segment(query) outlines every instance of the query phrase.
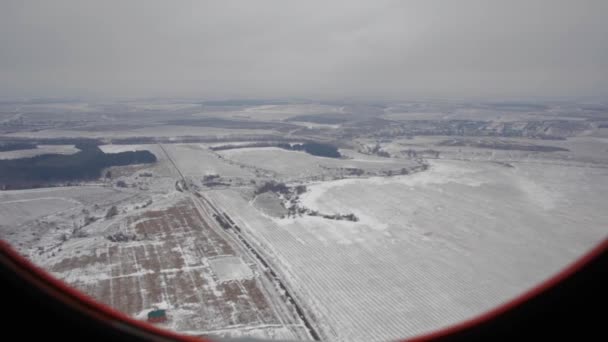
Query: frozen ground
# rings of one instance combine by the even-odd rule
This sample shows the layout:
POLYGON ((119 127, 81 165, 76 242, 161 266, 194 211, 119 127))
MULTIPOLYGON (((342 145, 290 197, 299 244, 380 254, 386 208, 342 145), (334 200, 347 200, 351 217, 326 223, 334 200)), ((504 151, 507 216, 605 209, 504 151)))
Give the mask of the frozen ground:
MULTIPOLYGON (((101 302, 138 319, 145 319, 148 311, 159 308, 167 310, 168 320, 161 327, 193 335, 236 336, 261 336, 282 339, 304 339, 308 336, 305 329, 294 314, 284 305, 270 280, 248 255, 223 234, 210 216, 200 216, 207 210, 190 200, 187 195, 174 192, 169 196, 155 198, 154 204, 144 210, 131 208, 125 215, 122 204, 119 216, 102 218, 80 229, 80 234, 63 238, 55 231, 41 231, 39 240, 28 256, 55 276, 101 302)), ((7 240, 15 242, 25 240, 11 236, 7 240)))
MULTIPOLYGON (((559 165, 600 166, 608 164, 608 139, 594 136, 586 136, 572 137, 565 140, 544 140, 520 138, 471 138, 447 136, 427 136, 410 139, 396 139, 388 143, 382 144, 382 149, 395 156, 406 157, 409 151, 416 151, 420 157, 440 159, 490 161, 505 162, 516 162, 520 161, 552 164, 559 165), (474 141, 483 141, 489 143, 496 141, 505 144, 509 144, 552 147, 561 148, 567 150, 552 152, 526 151, 514 149, 502 149, 480 148, 469 146, 447 146, 441 145, 442 142, 455 140, 474 141)), ((367 140, 360 143, 367 144, 372 144, 376 142, 367 140)))
POLYGON ((0 226, 17 226, 32 220, 54 213, 71 208, 87 206, 95 203, 99 203, 129 195, 129 194, 114 189, 102 187, 89 186, 87 187, 69 187, 47 188, 27 190, 9 191, 4 191, 0 192, 0 216, 2 219, 0 226))
POLYGON ((248 118, 260 120, 282 120, 287 119, 293 116, 307 114, 338 113, 342 112, 342 108, 338 106, 315 104, 286 104, 278 105, 274 104, 272 105, 266 105, 254 106, 228 111, 224 111, 213 113, 213 109, 210 109, 211 113, 223 118, 229 117, 238 118, 248 118))
POLYGON ((142 196, 136 192, 126 189, 117 189, 108 187, 91 185, 90 186, 46 188, 38 189, 0 192, 0 238, 11 243, 18 251, 38 262, 37 256, 46 249, 57 246, 72 237, 81 236, 81 227, 86 226, 87 219, 96 220, 105 215, 108 207, 112 205, 119 205, 129 201, 142 201, 142 196))
POLYGON ((55 197, 40 197, 42 198, 11 200, 4 200, 0 202, 0 215, 2 218, 2 224, 8 226, 18 225, 33 219, 80 205, 80 203, 69 198, 55 197))
POLYGON ((215 138, 238 137, 247 134, 257 135, 264 134, 271 134, 275 131, 265 130, 231 129, 225 128, 195 127, 197 126, 176 126, 164 125, 162 126, 153 126, 141 128, 127 129, 121 129, 115 128, 110 131, 90 131, 82 129, 65 130, 59 129, 52 129, 36 132, 22 132, 5 134, 9 137, 49 138, 69 137, 76 138, 122 138, 145 137, 158 137, 167 138, 187 136, 203 136, 207 138, 215 138))
MULTIPOLYGON (((608 106, 556 103, 543 105, 470 103, 439 101, 393 103, 389 104, 239 101, 210 102, 195 100, 120 101, 113 103, 0 103, 0 128, 3 140, 30 136, 38 144, 48 137, 64 145, 63 138, 98 138, 105 153, 148 150, 159 159, 154 165, 133 165, 108 168, 101 179, 71 187, 0 192, 0 236, 40 266, 94 298, 141 320, 154 308, 168 309, 169 321, 160 326, 193 335, 241 336, 283 339, 311 339, 313 329, 327 341, 381 341, 412 336, 470 318, 505 301, 546 279, 608 236, 608 127, 608 106), (329 143, 339 147, 344 158, 334 159, 274 148, 244 148, 212 152, 211 146, 272 143, 280 141, 329 143), (568 149, 554 152, 520 149, 531 144, 568 149), (292 205, 307 209, 303 216, 284 218, 292 205), (267 181, 275 181, 275 190, 253 196, 267 181), (449 146, 441 142, 460 139, 479 143, 449 146), (353 221, 338 218, 332 214, 353 214, 353 221), (305 186, 306 192, 293 195, 296 186, 305 186), (500 144, 499 148, 487 148, 479 142, 500 144), (296 307, 304 310, 300 319, 296 307)), ((74 153, 73 146, 42 146, 44 152, 74 153)), ((22 156, 43 151, 1 152, 0 156, 22 156)))
POLYGON ((263 148, 248 148, 227 150, 219 152, 224 158, 245 165, 272 172, 281 178, 289 181, 316 178, 321 178, 326 174, 330 180, 332 175, 339 174, 339 169, 360 169, 367 172, 376 173, 387 171, 398 173, 403 168, 409 168, 417 164, 412 161, 400 159, 383 158, 358 154, 352 151, 346 152, 342 151, 348 158, 343 159, 320 157, 315 156, 299 151, 290 151, 272 147, 263 148))
POLYGON ((217 276, 220 282, 223 282, 235 280, 241 280, 250 279, 254 276, 249 266, 246 265, 241 258, 237 257, 223 257, 216 259, 211 259, 209 262, 212 269, 217 276))
POLYGON ((319 326, 324 338, 335 341, 380 341, 419 334, 475 316, 517 295, 563 268, 608 235, 605 223, 608 219, 605 195, 608 190, 608 170, 573 167, 553 167, 518 164, 513 168, 487 163, 433 161, 431 171, 403 177, 338 180, 308 186, 309 192, 302 197, 302 203, 309 207, 328 212, 352 212, 361 218, 360 222, 333 221, 315 217, 292 219, 272 219, 262 214, 233 191, 216 191, 211 195, 217 205, 226 209, 236 223, 247 231, 276 263, 319 326))
POLYGON ((239 178, 254 177, 251 171, 242 166, 231 164, 221 159, 214 153, 206 147, 200 144, 164 144, 164 148, 184 176, 199 179, 206 175, 219 175, 223 177, 234 177, 239 178))
POLYGON ((256 196, 252 201, 252 205, 265 214, 274 217, 280 217, 286 215, 287 211, 283 204, 281 199, 275 194, 270 192, 266 192, 256 196))

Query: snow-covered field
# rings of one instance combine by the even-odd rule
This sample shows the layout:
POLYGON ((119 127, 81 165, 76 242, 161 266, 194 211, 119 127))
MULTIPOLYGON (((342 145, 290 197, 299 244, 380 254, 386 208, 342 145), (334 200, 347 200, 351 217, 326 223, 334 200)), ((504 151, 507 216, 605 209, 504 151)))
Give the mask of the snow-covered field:
MULTIPOLYGON (((439 152, 437 158, 446 159, 513 162, 521 161, 551 163, 556 164, 577 164, 581 166, 585 166, 590 163, 595 164, 608 164, 608 140, 600 137, 582 136, 569 138, 565 140, 545 140, 518 138, 501 138, 495 140, 506 144, 510 143, 518 145, 545 146, 561 148, 567 150, 553 152, 525 151, 514 149, 501 149, 481 148, 469 146, 441 146, 440 142, 453 140, 455 137, 443 136, 424 136, 411 139, 397 139, 382 145, 382 149, 396 156, 405 156, 408 150, 417 151, 426 157, 436 158, 432 154, 423 152, 431 150, 439 152)), ((480 140, 493 143, 493 138, 468 138, 467 141, 480 140)))
POLYGON ((153 172, 155 176, 168 177, 175 177, 179 176, 174 167, 168 159, 162 148, 156 144, 145 144, 125 145, 112 144, 108 145, 101 145, 100 148, 104 153, 116 153, 132 151, 141 151, 145 150, 154 154, 157 158, 157 162, 147 168, 147 172, 153 172))
MULTIPOLYGON (((49 272, 92 297, 140 320, 152 309, 166 309, 169 320, 159 326, 186 334, 307 340, 318 334, 326 341, 384 341, 414 336, 471 318, 510 299, 551 276, 608 236, 608 117, 604 105, 592 107, 553 105, 543 106, 405 102, 388 104, 287 102, 215 102, 192 100, 48 104, 3 104, 3 138, 30 137, 37 143, 43 139, 98 138, 105 153, 148 150, 158 158, 156 163, 105 168, 100 179, 71 183, 76 186, 0 192, 0 238, 49 272), (213 151, 210 147, 271 144, 279 141, 327 143, 341 148, 342 158, 327 158, 271 147, 246 147, 213 151), (509 131, 503 123, 517 121, 517 127, 532 123, 527 131, 509 131), (506 130, 488 131, 480 123, 469 125, 461 120, 483 121, 506 130), (123 146, 110 142, 158 142, 123 146), (336 123, 332 125, 292 121, 303 120, 336 123), (548 126, 536 126, 539 120, 553 122, 548 126)), ((42 145, 35 150, 0 152, 0 160, 41 154, 78 152, 73 145, 42 145)))
POLYGON ((136 200, 142 196, 128 189, 117 189, 109 187, 91 185, 89 186, 48 188, 0 192, 0 238, 12 244, 17 251, 29 257, 37 264, 40 260, 36 258, 46 249, 59 245, 69 237, 78 235, 80 227, 84 225, 87 217, 97 219, 104 216, 109 206, 131 200, 136 200))
POLYGON ((435 161, 430 171, 413 175, 388 178, 352 179, 309 185, 309 191, 301 197, 303 205, 326 212, 353 212, 360 218, 359 222, 332 221, 316 217, 280 219, 263 215, 234 191, 217 191, 210 194, 216 205, 224 208, 238 225, 244 228, 277 266, 316 322, 325 338, 334 341, 380 341, 416 335, 475 316, 523 292, 561 269, 608 236, 608 205, 604 198, 608 188, 608 170, 576 167, 556 167, 516 164, 514 168, 488 163, 435 161))
MULTIPOLYGON (((201 216, 200 208, 186 195, 173 191, 171 195, 154 197, 155 201, 149 208, 124 210, 128 203, 119 203, 119 214, 115 217, 101 217, 80 229, 80 234, 67 234, 52 230, 34 232, 39 237, 28 256, 55 276, 101 302, 138 319, 144 319, 150 310, 161 308, 167 310, 168 321, 160 327, 194 335, 244 336, 273 337, 279 339, 302 339, 308 336, 304 326, 281 300, 273 285, 247 254, 225 236, 210 217, 201 216)), ((1 237, 16 245, 28 240, 12 235, 1 237)))
POLYGON ((124 196, 121 192, 114 189, 94 186, 89 186, 85 187, 67 187, 47 188, 27 190, 4 191, 0 192, 0 217, 2 217, 0 226, 16 226, 35 219, 71 208, 80 207, 119 198, 124 196))
MULTIPOLYGON (((277 180, 305 180, 307 191, 299 197, 300 206, 327 214, 354 214, 359 221, 332 220, 317 216, 282 218, 286 210, 276 195, 267 192, 251 200, 253 185, 202 192, 218 208, 227 213, 287 286, 320 336, 329 341, 382 341, 421 334, 475 316, 525 291, 567 265, 608 235, 607 220, 608 169, 599 164, 565 163, 568 159, 553 160, 560 165, 542 164, 542 158, 519 161, 516 154, 508 165, 491 162, 501 158, 480 161, 430 160, 430 170, 402 176, 378 177, 370 173, 411 167, 416 161, 404 158, 382 158, 342 149, 343 159, 324 158, 276 148, 246 148, 213 152, 205 144, 156 144, 148 145, 101 145, 105 153, 148 150, 157 155, 158 163, 128 172, 113 172, 116 178, 99 185, 0 192, 1 238, 11 242, 22 252, 60 278, 95 298, 137 318, 144 318, 148 309, 169 308, 171 321, 163 327, 195 335, 210 334, 273 338, 307 338, 305 327, 286 308, 282 297, 262 274, 264 270, 232 240, 216 235, 220 230, 196 230, 216 224, 209 209, 197 213, 187 194, 174 189, 181 172, 188 180, 199 180, 206 175, 218 174, 225 179, 245 179, 241 184, 274 174, 277 180), (333 180, 332 170, 354 168, 371 172, 364 177, 333 180), (119 214, 114 218, 104 218, 110 205, 117 205, 119 214), (121 231, 127 241, 110 241, 108 237, 121 231), (126 181, 128 188, 111 187, 118 180, 126 181), (86 217, 97 218, 93 223, 82 225, 86 217)), ((585 147, 593 147, 588 156, 598 155, 606 143, 600 138, 581 138, 555 143, 570 147, 578 159, 585 156, 585 147)), ((391 153, 412 144, 431 146, 442 138, 429 137, 383 145, 391 153)), ((496 155, 512 151, 487 151, 496 155)))
POLYGON ((256 118, 275 119, 284 119, 299 115, 323 114, 332 113, 343 113, 343 108, 339 106, 314 104, 290 104, 286 105, 266 105, 247 108, 243 112, 256 118))
POLYGON ((162 126, 153 126, 141 128, 119 130, 115 129, 111 131, 98 131, 76 130, 49 129, 36 132, 21 132, 5 134, 8 137, 50 138, 62 138, 66 137, 75 138, 122 138, 145 137, 153 137, 168 138, 188 136, 200 136, 208 138, 220 138, 233 137, 237 138, 247 134, 255 135, 272 134, 276 132, 270 130, 236 129, 189 126, 178 126, 164 125, 162 126))
POLYGON ((18 225, 32 219, 71 208, 80 205, 80 203, 69 198, 55 197, 43 197, 39 198, 2 201, 0 203, 0 215, 2 218, 2 225, 11 226, 18 225))
POLYGON ((206 147, 200 144, 167 144, 162 145, 185 177, 200 178, 206 175, 220 175, 223 177, 253 177, 253 174, 246 168, 230 164, 220 158, 206 147))
POLYGON ((346 153, 351 159, 341 159, 321 157, 314 156, 300 151, 290 151, 273 147, 265 147, 263 148, 246 148, 221 151, 220 154, 225 158, 246 165, 273 172, 285 179, 289 180, 320 176, 324 174, 332 174, 327 170, 334 169, 344 169, 349 168, 356 169, 360 169, 371 172, 378 172, 382 170, 390 170, 394 172, 398 171, 402 168, 408 168, 415 165, 412 161, 377 157, 362 155, 351 151, 346 153))
POLYGON ((45 154, 73 154, 79 151, 74 145, 40 145, 35 149, 30 149, 11 151, 6 151, 0 152, 0 160, 9 159, 27 158, 45 154))
POLYGON ((237 257, 223 257, 221 258, 208 260, 211 268, 217 276, 220 282, 230 281, 234 280, 238 280, 251 279, 253 276, 252 270, 245 264, 241 258, 237 257))

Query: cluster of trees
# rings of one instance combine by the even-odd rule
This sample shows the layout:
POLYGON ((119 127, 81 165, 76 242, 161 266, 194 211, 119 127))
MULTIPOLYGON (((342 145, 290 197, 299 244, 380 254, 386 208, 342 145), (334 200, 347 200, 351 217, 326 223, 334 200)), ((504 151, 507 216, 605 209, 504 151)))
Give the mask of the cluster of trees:
POLYGON ((332 145, 320 143, 312 142, 306 142, 308 143, 289 145, 291 144, 278 144, 278 147, 288 150, 303 151, 309 154, 317 156, 333 158, 340 158, 341 154, 339 153, 338 148, 332 145))
POLYGON ((203 178, 203 184, 208 187, 227 186, 231 185, 230 184, 222 181, 220 175, 214 174, 212 175, 205 175, 203 178))
POLYGON ((109 154, 102 152, 95 143, 80 143, 75 146, 81 151, 70 155, 49 154, 26 158, 6 160, 0 160, 0 185, 6 188, 16 188, 42 185, 55 182, 91 180, 100 178, 102 169, 112 166, 121 166, 133 164, 154 163, 158 159, 148 151, 125 152, 109 154))
POLYGON ((314 216, 319 215, 326 219, 339 220, 344 220, 348 221, 357 222, 359 221, 358 217, 352 213, 348 214, 319 214, 315 212, 310 214, 310 215, 314 216))
POLYGON ((1 142, 0 145, 0 152, 11 151, 21 150, 32 149, 36 149, 38 144, 26 142, 1 142))
POLYGON ((312 216, 316 216, 321 217, 325 219, 338 220, 357 222, 360 220, 356 215, 352 213, 348 214, 327 214, 323 213, 300 206, 296 202, 289 207, 287 209, 287 217, 293 217, 305 215, 312 216))
POLYGON ((134 241, 138 240, 138 239, 137 235, 133 234, 128 234, 121 232, 119 232, 114 234, 106 236, 106 240, 107 239, 112 242, 125 242, 134 241))
POLYGON ((266 182, 255 190, 255 195, 258 195, 267 192, 272 192, 280 194, 288 194, 290 193, 290 189, 286 184, 279 182, 273 181, 270 181, 266 182))
POLYGON ((313 142, 308 142, 300 144, 279 143, 269 142, 259 142, 243 145, 235 145, 233 144, 211 147, 211 150, 216 151, 245 148, 260 147, 276 147, 293 151, 303 151, 309 154, 317 156, 335 158, 340 158, 341 154, 339 153, 338 148, 332 145, 313 142))
MULTIPOLYGON (((379 143, 375 143, 377 144, 374 147, 370 148, 368 146, 368 154, 373 154, 382 157, 389 158, 391 157, 390 153, 382 149, 380 144, 379 143)), ((361 151, 358 152, 365 153, 367 152, 361 151)))
POLYGON ((348 174, 349 175, 360 176, 364 174, 364 170, 359 168, 345 168, 345 169, 348 174))
POLYGON ((410 149, 406 150, 402 150, 401 152, 402 154, 406 154, 410 158, 415 158, 420 156, 425 157, 431 157, 438 158, 440 154, 440 151, 431 149, 419 150, 415 150, 410 149))
MULTIPOLYGON (((218 151, 236 149, 248 148, 263 147, 274 147, 278 145, 276 143, 268 142, 255 142, 257 143, 243 144, 231 144, 209 147, 213 151, 218 151)), ((289 144, 285 144, 283 145, 287 145, 289 144)))
POLYGON ((203 182, 208 182, 215 181, 220 178, 220 176, 216 174, 211 174, 213 175, 205 175, 203 178, 203 182))

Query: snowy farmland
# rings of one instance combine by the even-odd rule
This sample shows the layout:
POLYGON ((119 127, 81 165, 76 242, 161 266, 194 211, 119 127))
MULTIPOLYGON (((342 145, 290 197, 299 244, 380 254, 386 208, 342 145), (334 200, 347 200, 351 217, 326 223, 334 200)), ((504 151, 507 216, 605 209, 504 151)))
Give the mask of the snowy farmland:
POLYGON ((392 171, 396 174, 404 168, 409 169, 417 164, 409 160, 385 158, 363 155, 351 151, 343 152, 350 158, 342 159, 319 157, 298 151, 289 151, 273 147, 265 148, 249 148, 235 149, 219 152, 225 159, 244 165, 268 171, 287 181, 306 180, 321 178, 325 175, 330 179, 339 169, 360 169, 365 172, 375 173, 392 171))
POLYGON ((380 341, 416 335, 475 316, 517 295, 563 268, 608 235, 605 194, 608 190, 607 169, 564 168, 518 164, 513 168, 490 164, 439 161, 433 163, 430 171, 409 176, 326 182, 308 186, 309 190, 302 198, 302 203, 311 208, 331 212, 351 211, 362 219, 358 222, 338 222, 315 217, 292 219, 272 219, 258 211, 233 191, 217 191, 210 195, 218 207, 224 208, 238 225, 244 228, 277 265, 315 321, 326 339, 334 341, 380 341))
POLYGON ((6 113, 0 114, 3 143, 26 143, 39 149, 0 152, 0 159, 15 159, 50 153, 76 153, 75 145, 91 142, 107 153, 149 151, 157 158, 155 163, 111 166, 102 170, 98 179, 79 179, 59 184, 36 184, 37 189, 0 191, 0 238, 47 271, 99 301, 143 321, 151 310, 166 309, 168 320, 161 327, 196 336, 208 336, 340 341, 383 341, 415 336, 473 317, 508 300, 559 271, 608 236, 608 130, 608 114, 579 105, 513 106, 444 102, 368 104, 360 103, 316 103, 312 101, 211 101, 185 100, 107 103, 39 104, 34 107, 0 104, 6 113), (294 144, 321 145, 339 158, 322 157, 294 144))
POLYGON ((185 196, 176 195, 155 205, 153 209, 117 219, 108 219, 85 227, 84 234, 78 238, 71 238, 57 246, 48 246, 39 256, 34 256, 34 260, 54 275, 97 300, 134 317, 144 320, 146 312, 158 308, 168 310, 169 320, 162 327, 194 335, 245 336, 263 336, 281 339, 299 339, 308 337, 305 329, 287 307, 279 300, 280 296, 255 263, 207 219, 202 216, 194 203, 185 196))
POLYGON ((30 190, 6 191, 0 192, 0 215, 2 219, 1 225, 11 226, 20 225, 24 223, 44 216, 52 213, 56 213, 66 209, 85 206, 106 201, 114 201, 132 195, 130 193, 109 188, 91 186, 87 187, 65 187, 34 189, 30 190))
POLYGON ((187 177, 202 177, 206 175, 211 175, 218 174, 227 177, 253 177, 252 173, 243 167, 236 165, 232 165, 219 159, 218 156, 207 148, 199 144, 168 144, 163 146, 169 155, 183 175, 187 177))

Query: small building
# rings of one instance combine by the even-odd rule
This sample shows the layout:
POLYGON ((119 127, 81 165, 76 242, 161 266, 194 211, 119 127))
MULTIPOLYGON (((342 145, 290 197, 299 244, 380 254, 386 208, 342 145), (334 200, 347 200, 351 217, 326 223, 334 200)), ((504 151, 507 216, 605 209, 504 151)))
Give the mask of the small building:
POLYGON ((162 309, 158 309, 156 310, 150 311, 147 316, 147 318, 148 322, 155 323, 161 323, 166 321, 167 319, 166 314, 166 310, 162 309))

